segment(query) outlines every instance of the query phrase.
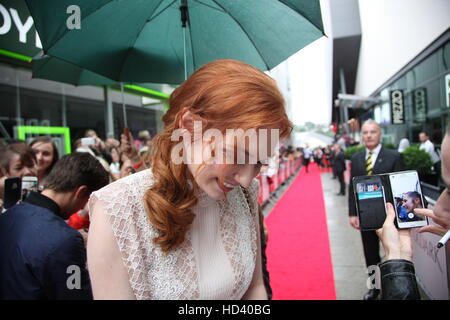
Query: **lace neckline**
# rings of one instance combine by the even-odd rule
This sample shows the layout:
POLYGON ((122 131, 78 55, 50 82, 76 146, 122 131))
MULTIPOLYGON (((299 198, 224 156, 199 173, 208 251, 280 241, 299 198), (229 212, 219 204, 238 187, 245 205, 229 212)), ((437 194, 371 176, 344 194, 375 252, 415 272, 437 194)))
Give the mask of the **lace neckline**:
MULTIPOLYGON (((219 201, 212 198, 204 191, 199 187, 197 185, 197 190, 195 194, 198 200, 197 205, 204 208, 215 204, 219 201)), ((189 178, 188 181, 187 181, 190 188, 192 189, 192 182, 189 178)))

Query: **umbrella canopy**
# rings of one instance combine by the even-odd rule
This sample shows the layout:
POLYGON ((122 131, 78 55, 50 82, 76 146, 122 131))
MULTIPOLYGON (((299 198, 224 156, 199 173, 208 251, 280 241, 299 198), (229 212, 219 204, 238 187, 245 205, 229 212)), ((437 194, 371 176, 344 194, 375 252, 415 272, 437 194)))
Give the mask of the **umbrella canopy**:
POLYGON ((78 86, 83 85, 115 85, 117 82, 85 69, 57 58, 46 55, 38 55, 32 59, 32 74, 33 78, 38 78, 62 82, 78 86))
POLYGON ((186 67, 188 75, 208 62, 224 58, 240 60, 263 70, 271 69, 305 46, 323 35, 323 27, 321 17, 319 0, 152 0, 26 0, 42 43, 45 53, 72 63, 119 82, 148 82, 178 84, 184 80, 186 67), (79 6, 80 17, 80 29, 69 29, 67 23, 72 17, 67 12, 71 5, 79 6), (182 15, 187 19, 186 28, 182 28, 182 15))

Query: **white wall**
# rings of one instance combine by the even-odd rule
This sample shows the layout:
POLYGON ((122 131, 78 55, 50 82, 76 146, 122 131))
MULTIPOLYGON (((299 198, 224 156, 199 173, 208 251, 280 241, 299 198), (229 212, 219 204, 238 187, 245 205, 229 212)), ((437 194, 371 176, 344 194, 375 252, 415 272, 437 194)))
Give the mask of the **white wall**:
POLYGON ((355 94, 365 96, 370 95, 379 87, 424 49, 450 26, 450 0, 359 0, 360 16, 361 20, 362 38, 355 94))
POLYGON ((290 120, 292 121, 292 115, 291 94, 290 87, 289 68, 288 61, 284 61, 268 72, 267 72, 270 76, 276 80, 278 88, 279 88, 285 99, 286 105, 286 112, 290 120))
POLYGON ((331 122, 331 109, 330 104, 332 93, 332 47, 330 10, 330 0, 320 0, 322 17, 325 33, 328 37, 322 37, 304 48, 292 56, 288 59, 289 67, 291 95, 292 113, 292 117, 294 124, 300 125, 306 122, 311 122, 319 124, 327 124, 331 122))
MULTIPOLYGON (((328 35, 334 38, 339 38, 353 36, 361 34, 360 17, 359 18, 358 0, 329 0, 325 1, 321 1, 321 6, 330 6, 329 12, 331 27, 328 35)), ((324 21, 325 26, 329 21, 324 21)), ((322 7, 322 13, 324 10, 322 7)))

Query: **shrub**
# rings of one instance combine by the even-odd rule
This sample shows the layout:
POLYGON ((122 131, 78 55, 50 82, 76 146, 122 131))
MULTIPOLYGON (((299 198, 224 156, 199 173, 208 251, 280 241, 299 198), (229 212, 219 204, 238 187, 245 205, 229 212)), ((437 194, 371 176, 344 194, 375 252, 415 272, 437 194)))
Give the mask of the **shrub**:
POLYGON ((383 147, 388 148, 386 149, 396 150, 396 146, 395 148, 394 144, 390 143, 387 143, 383 144, 383 147))
POLYGON ((416 170, 422 174, 430 174, 433 163, 430 155, 425 151, 419 149, 419 145, 414 145, 407 148, 402 154, 405 165, 408 170, 416 170))
POLYGON ((350 146, 352 147, 348 147, 344 152, 344 155, 345 159, 350 160, 352 156, 358 152, 362 151, 366 148, 363 146, 350 146))

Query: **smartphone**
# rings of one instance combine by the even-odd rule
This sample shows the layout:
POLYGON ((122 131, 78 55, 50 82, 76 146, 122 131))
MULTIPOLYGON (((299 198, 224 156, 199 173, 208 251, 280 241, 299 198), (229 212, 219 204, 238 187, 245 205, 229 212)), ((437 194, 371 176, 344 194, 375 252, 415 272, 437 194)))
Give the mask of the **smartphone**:
POLYGON ((396 212, 397 227, 401 229, 408 228, 420 227, 428 225, 428 221, 427 217, 414 213, 414 209, 419 208, 424 208, 424 201, 418 174, 417 171, 406 171, 404 172, 393 173, 389 175, 389 179, 392 195, 394 200, 393 204, 396 212))
POLYGON ((95 138, 89 137, 87 138, 82 138, 81 140, 81 144, 82 146, 86 146, 95 145, 96 143, 96 142, 95 138))
POLYGON ((38 181, 37 177, 33 176, 23 176, 21 180, 21 199, 22 201, 25 200, 28 195, 31 191, 38 191, 38 181))
POLYGON ((16 204, 21 198, 21 178, 12 177, 14 178, 9 178, 5 179, 4 194, 4 198, 3 196, 4 202, 4 209, 8 209, 16 204))
POLYGON ((385 191, 380 176, 360 176, 353 178, 353 184, 359 220, 360 228, 363 231, 376 230, 382 227, 386 218, 386 202, 385 191))

